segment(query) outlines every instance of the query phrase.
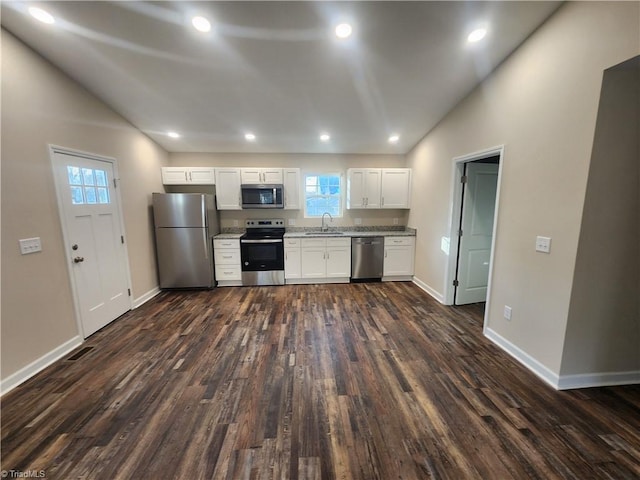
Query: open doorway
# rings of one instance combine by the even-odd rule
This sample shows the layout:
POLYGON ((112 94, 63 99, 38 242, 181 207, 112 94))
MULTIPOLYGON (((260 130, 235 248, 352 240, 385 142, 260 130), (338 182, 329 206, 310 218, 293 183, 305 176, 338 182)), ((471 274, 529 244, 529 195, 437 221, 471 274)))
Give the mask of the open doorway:
POLYGON ((503 147, 494 148, 454 159, 453 194, 450 226, 449 259, 446 279, 445 304, 456 305, 485 302, 489 295, 495 240, 496 223, 503 152, 503 147))

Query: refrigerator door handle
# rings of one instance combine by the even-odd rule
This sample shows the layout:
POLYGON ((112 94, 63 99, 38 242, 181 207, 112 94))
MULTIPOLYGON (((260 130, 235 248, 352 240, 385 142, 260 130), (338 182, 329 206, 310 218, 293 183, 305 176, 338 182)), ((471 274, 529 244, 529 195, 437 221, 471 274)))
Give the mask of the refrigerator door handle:
POLYGON ((209 245, 207 241, 208 237, 208 233, 207 229, 203 229, 202 232, 204 248, 204 253, 205 259, 209 260, 209 245))

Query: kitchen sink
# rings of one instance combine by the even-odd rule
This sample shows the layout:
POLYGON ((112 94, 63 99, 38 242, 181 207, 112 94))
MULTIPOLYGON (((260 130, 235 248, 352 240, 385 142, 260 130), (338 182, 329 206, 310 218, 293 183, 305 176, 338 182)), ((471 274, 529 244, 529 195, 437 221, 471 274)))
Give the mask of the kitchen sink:
POLYGON ((344 232, 328 231, 326 232, 305 232, 305 235, 314 236, 322 235, 331 236, 337 236, 344 235, 344 232))

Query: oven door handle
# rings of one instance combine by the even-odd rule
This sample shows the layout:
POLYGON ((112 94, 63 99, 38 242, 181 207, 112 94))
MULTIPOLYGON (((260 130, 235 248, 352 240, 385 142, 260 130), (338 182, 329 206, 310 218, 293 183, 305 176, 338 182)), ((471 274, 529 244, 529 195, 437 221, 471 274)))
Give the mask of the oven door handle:
POLYGON ((283 239, 259 239, 253 240, 245 239, 241 239, 240 241, 241 243, 250 244, 258 244, 277 243, 283 243, 283 239))

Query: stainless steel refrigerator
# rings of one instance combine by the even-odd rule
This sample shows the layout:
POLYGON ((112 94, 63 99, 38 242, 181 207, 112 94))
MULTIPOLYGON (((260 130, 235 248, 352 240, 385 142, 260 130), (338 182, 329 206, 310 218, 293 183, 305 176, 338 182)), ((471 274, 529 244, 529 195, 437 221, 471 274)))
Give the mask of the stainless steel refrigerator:
POLYGON ((213 236, 219 233, 219 224, 218 213, 215 208, 214 195, 190 193, 153 193, 153 207, 157 260, 159 272, 160 288, 210 288, 215 286, 213 255, 213 236))

